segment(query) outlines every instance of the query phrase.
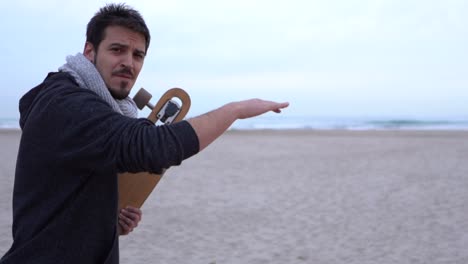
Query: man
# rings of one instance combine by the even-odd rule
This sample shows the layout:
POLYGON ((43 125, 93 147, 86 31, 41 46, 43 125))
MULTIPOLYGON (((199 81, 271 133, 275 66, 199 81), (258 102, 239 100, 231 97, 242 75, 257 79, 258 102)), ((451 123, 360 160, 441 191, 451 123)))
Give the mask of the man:
POLYGON ((117 205, 118 201, 117 173, 147 171, 157 173, 173 165, 177 165, 206 147, 224 132, 235 120, 259 115, 269 111, 278 112, 289 104, 255 99, 227 104, 204 115, 174 124, 163 126, 155 126, 147 119, 137 119, 135 104, 128 96, 141 70, 150 41, 150 34, 141 15, 136 11, 124 5, 111 4, 100 9, 88 24, 86 42, 83 53, 68 57, 66 64, 59 68, 60 72, 50 73, 43 82, 23 96, 20 101, 22 135, 17 161, 13 200, 13 245, 0 261, 2 263, 118 263, 118 235, 130 233, 141 219, 141 212, 133 207, 118 213, 117 205))

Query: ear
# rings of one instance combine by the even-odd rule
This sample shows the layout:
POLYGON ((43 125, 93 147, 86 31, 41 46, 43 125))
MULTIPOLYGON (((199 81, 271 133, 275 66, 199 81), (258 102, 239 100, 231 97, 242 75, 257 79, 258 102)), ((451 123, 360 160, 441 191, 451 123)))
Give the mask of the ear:
POLYGON ((92 43, 86 41, 84 49, 83 54, 87 59, 93 63, 94 63, 94 60, 96 52, 92 43))

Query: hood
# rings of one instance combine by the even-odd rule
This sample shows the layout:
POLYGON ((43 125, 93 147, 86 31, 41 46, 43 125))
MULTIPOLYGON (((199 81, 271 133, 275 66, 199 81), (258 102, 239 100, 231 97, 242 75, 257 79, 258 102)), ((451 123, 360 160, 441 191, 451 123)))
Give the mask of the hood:
POLYGON ((61 75, 63 74, 68 76, 68 74, 66 73, 56 72, 52 72, 47 75, 47 76, 42 83, 38 85, 29 91, 24 95, 21 98, 19 102, 20 121, 19 121, 21 129, 23 129, 26 122, 34 106, 35 102, 36 99, 39 95, 46 87, 47 79, 55 75, 61 75))
POLYGON ((34 101, 37 96, 43 88, 44 87, 44 83, 40 84, 29 91, 26 94, 22 96, 19 102, 20 121, 20 125, 21 129, 23 129, 26 121, 31 111, 33 104, 34 101))

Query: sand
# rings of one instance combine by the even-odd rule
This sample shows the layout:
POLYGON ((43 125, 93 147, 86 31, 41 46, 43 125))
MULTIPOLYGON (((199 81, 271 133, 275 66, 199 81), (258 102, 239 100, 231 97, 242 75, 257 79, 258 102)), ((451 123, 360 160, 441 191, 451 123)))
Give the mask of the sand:
MULTIPOLYGON (((209 264, 218 263, 357 263, 468 263, 468 132, 438 131, 230 131, 200 154, 169 170, 143 207, 143 221, 131 235, 121 238, 121 263, 209 264)), ((11 196, 19 132, 0 132, 1 211, 0 218, 0 253, 6 252, 11 242, 11 196)))

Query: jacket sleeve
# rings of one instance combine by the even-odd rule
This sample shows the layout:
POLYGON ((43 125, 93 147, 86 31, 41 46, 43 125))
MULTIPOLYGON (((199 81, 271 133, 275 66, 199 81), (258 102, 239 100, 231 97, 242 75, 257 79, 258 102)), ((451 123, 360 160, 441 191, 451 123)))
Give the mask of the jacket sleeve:
POLYGON ((115 151, 119 172, 134 172, 147 171, 155 173, 160 173, 162 169, 166 169, 174 165, 179 165, 184 160, 192 156, 198 152, 199 148, 198 138, 190 124, 186 121, 179 122, 174 124, 157 126, 145 119, 137 119, 124 122, 128 127, 124 129, 118 140, 115 151))
POLYGON ((140 172, 144 171, 159 173, 164 169, 179 164, 199 151, 198 137, 190 124, 186 121, 168 125, 156 126, 147 119, 137 119, 127 117, 113 111, 110 106, 93 92, 70 85, 64 87, 61 83, 54 82, 46 91, 39 96, 38 100, 47 100, 46 107, 41 109, 35 109, 37 115, 42 116, 42 121, 47 123, 46 128, 53 134, 57 135, 55 147, 61 149, 56 151, 63 153, 60 158, 63 160, 87 162, 91 165, 99 159, 101 166, 115 166, 118 172, 140 172))

